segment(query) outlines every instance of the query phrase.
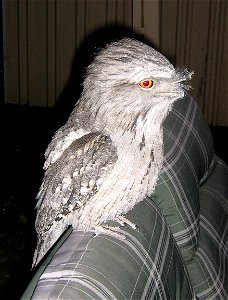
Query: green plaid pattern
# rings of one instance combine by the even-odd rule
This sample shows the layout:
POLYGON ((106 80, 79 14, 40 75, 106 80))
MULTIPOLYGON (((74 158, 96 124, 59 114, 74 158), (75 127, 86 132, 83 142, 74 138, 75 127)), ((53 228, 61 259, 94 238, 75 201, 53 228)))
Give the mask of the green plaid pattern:
POLYGON ((183 257, 186 262, 190 261, 193 257, 197 248, 199 235, 199 215, 200 211, 199 198, 199 183, 202 177, 208 169, 211 163, 213 156, 213 145, 211 133, 203 117, 196 104, 190 97, 187 97, 180 101, 176 102, 170 114, 164 122, 164 145, 165 159, 158 183, 153 196, 152 197, 155 202, 160 208, 168 223, 180 249, 183 257))
POLYGON ((226 269, 228 265, 228 253, 227 249, 228 243, 228 226, 227 217, 228 209, 227 205, 228 193, 228 169, 223 162, 215 157, 215 164, 213 172, 208 179, 200 188, 200 204, 201 208, 200 213, 200 235, 199 244, 193 260, 187 265, 194 289, 200 299, 228 299, 227 291, 228 283, 228 278, 226 269))
POLYGON ((133 210, 128 215, 129 219, 137 223, 140 229, 138 232, 126 226, 121 231, 128 237, 125 239, 120 239, 104 235, 100 235, 96 237, 91 237, 91 233, 73 232, 58 251, 49 265, 41 277, 32 299, 150 299, 194 299, 194 294, 189 279, 174 239, 164 219, 156 205, 148 198, 142 202, 133 210))
POLYGON ((127 239, 115 238, 104 234, 93 238, 91 233, 73 232, 62 237, 38 271, 43 273, 36 286, 33 280, 21 299, 30 299, 33 292, 33 299, 173 299, 196 299, 195 294, 200 299, 227 299, 227 273, 225 269, 227 262, 227 222, 228 172, 227 167, 213 154, 213 143, 210 131, 197 105, 190 96, 176 102, 164 123, 164 147, 165 159, 154 194, 140 203, 131 211, 126 216, 140 227, 138 231, 132 229, 127 226, 121 229, 127 239))

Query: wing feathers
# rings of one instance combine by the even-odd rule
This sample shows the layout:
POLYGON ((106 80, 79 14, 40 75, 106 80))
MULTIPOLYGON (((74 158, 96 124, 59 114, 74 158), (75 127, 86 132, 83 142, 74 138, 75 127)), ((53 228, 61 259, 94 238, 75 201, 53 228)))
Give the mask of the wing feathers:
POLYGON ((112 169, 117 159, 116 150, 109 137, 95 133, 90 133, 76 140, 70 144, 66 150, 62 153, 61 158, 54 163, 50 164, 45 173, 44 179, 37 197, 38 198, 37 209, 38 208, 36 225, 37 231, 41 233, 48 230, 55 219, 60 217, 65 217, 71 212, 75 210, 79 210, 93 195, 100 187, 105 180, 112 169))
POLYGON ((79 139, 85 135, 89 134, 91 132, 89 131, 85 131, 85 130, 81 128, 77 130, 72 130, 67 133, 64 136, 61 130, 57 132, 47 149, 45 153, 46 161, 44 165, 44 169, 46 170, 50 165, 54 163, 60 158, 63 153, 74 141, 79 139), (62 135, 61 139, 59 139, 59 135, 62 135))
POLYGON ((109 137, 98 133, 91 133, 81 137, 72 142, 61 154, 61 158, 50 164, 45 172, 44 179, 39 192, 37 196, 38 200, 37 207, 37 216, 35 225, 38 236, 37 246, 34 257, 33 265, 37 264, 51 247, 67 227, 71 224, 75 227, 80 218, 80 210, 93 196, 99 189, 102 184, 107 178, 114 166, 117 159, 116 149, 109 137))

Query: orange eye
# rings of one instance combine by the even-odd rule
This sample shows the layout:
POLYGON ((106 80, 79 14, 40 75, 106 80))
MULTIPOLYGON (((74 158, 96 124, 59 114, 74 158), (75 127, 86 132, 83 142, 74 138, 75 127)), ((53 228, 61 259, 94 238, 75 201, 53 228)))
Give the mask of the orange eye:
POLYGON ((139 85, 140 87, 144 89, 149 89, 153 87, 153 81, 150 79, 142 81, 139 83, 139 85))

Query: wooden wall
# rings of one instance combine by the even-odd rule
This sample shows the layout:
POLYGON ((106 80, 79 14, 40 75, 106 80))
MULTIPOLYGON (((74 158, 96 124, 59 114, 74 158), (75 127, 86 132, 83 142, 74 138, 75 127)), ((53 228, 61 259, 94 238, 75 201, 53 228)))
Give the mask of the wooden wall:
POLYGON ((76 49, 80 46, 86 36, 96 29, 112 22, 118 22, 126 24, 132 20, 132 10, 130 6, 131 2, 127 1, 99 1, 50 0, 46 1, 42 0, 15 0, 7 1, 3 1, 4 44, 5 78, 5 103, 16 103, 43 106, 53 106, 64 88, 69 78, 76 49))
POLYGON ((225 53, 227 53, 227 26, 225 19, 227 12, 227 0, 187 0, 183 1, 177 0, 3 0, 4 57, 4 73, 5 103, 15 103, 42 106, 55 106, 69 79, 76 51, 87 37, 98 29, 114 25, 122 25, 135 32, 139 33, 149 40, 168 57, 175 65, 180 66, 184 65, 195 72, 192 84, 194 88, 192 92, 202 108, 205 115, 210 124, 228 126, 228 113, 226 81, 227 77, 227 66, 225 60, 225 53))
POLYGON ((193 70, 195 74, 192 81, 193 90, 191 92, 200 105, 208 122, 214 125, 228 126, 228 106, 227 83, 228 76, 227 61, 228 46, 227 25, 227 20, 228 12, 226 0, 187 0, 183 1, 165 0, 161 0, 161 18, 162 22, 161 27, 161 41, 160 48, 163 53, 168 56, 175 66, 186 66, 189 70, 193 70))

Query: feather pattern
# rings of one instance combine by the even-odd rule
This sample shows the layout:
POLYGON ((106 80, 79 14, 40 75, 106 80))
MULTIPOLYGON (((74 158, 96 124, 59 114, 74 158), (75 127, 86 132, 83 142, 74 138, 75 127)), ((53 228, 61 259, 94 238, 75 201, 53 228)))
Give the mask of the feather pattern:
POLYGON ((36 265, 68 226, 72 225, 75 230, 81 230, 85 231, 94 230, 99 233, 98 228, 108 220, 113 220, 126 213, 145 197, 153 193, 163 161, 163 138, 162 123, 176 100, 184 96, 185 90, 189 88, 185 83, 192 75, 186 70, 176 70, 163 55, 143 43, 128 39, 124 39, 109 45, 96 56, 92 64, 88 67, 81 97, 70 116, 66 124, 57 131, 46 151, 45 174, 38 196, 36 226, 38 241, 33 264, 36 265), (150 79, 153 83, 152 88, 146 89, 140 88, 139 83, 150 79))

